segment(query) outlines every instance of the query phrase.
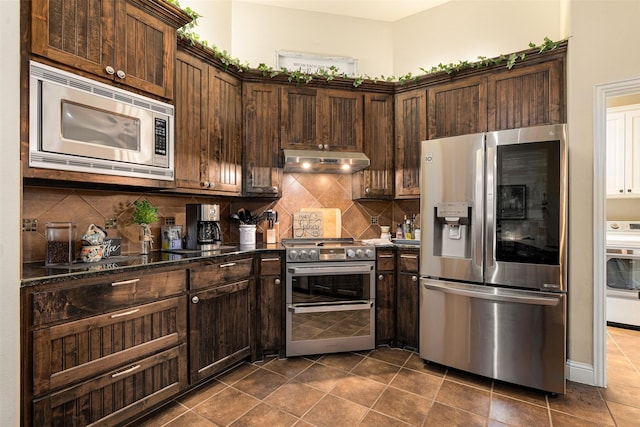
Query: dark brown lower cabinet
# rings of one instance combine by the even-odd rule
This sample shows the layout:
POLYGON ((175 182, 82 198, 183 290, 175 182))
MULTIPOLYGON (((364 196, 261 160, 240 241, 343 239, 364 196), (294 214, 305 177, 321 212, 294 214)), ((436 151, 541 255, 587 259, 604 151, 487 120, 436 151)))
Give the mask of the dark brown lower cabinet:
POLYGON ((281 256, 275 252, 262 255, 259 259, 260 267, 260 271, 257 295, 258 307, 258 320, 257 332, 258 340, 257 357, 260 358, 271 355, 284 355, 284 306, 285 302, 284 287, 285 285, 282 279, 282 267, 281 256))
POLYGON ((196 383, 242 360, 251 356, 253 339, 252 316, 254 304, 255 287, 253 278, 230 283, 225 283, 196 291, 191 293, 189 306, 190 378, 191 383, 196 383))
POLYGON ((66 389, 48 395, 33 402, 33 426, 82 426, 96 423, 100 425, 113 425, 126 420, 136 413, 159 403, 177 393, 187 386, 186 359, 186 343, 134 362, 66 389))
POLYGON ((397 295, 397 341, 399 346, 417 349, 419 336, 419 270, 419 257, 418 250, 398 250, 397 295))
POLYGON ((381 248, 376 251, 376 345, 394 345, 396 336, 396 299, 395 250, 391 249, 381 248))

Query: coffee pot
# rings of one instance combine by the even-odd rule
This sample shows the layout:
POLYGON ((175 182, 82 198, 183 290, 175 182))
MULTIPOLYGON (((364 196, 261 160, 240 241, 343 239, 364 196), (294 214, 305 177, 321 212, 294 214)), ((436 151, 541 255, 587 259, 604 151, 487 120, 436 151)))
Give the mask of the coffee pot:
POLYGON ((222 242, 222 232, 219 224, 220 218, 220 208, 218 204, 186 204, 186 237, 185 241, 186 249, 201 250, 211 250, 218 249, 222 242))

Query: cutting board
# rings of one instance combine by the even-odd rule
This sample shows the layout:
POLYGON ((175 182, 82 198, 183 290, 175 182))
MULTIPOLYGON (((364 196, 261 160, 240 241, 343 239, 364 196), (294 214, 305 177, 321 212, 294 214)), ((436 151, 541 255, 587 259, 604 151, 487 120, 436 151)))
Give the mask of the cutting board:
POLYGON ((341 210, 337 208, 302 208, 300 212, 310 212, 308 211, 321 212, 322 214, 322 237, 329 238, 337 238, 341 237, 341 210))
POLYGON ((293 217, 293 223, 292 225, 294 238, 321 238, 323 233, 322 212, 314 210, 294 212, 293 217))

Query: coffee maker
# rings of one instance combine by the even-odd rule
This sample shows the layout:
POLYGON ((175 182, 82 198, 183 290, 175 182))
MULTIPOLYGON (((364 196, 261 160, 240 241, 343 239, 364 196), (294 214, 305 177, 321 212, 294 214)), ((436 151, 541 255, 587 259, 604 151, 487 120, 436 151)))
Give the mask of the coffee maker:
POLYGON ((202 250, 205 251, 218 249, 222 242, 222 232, 219 224, 220 216, 220 208, 218 204, 186 204, 186 249, 202 250))

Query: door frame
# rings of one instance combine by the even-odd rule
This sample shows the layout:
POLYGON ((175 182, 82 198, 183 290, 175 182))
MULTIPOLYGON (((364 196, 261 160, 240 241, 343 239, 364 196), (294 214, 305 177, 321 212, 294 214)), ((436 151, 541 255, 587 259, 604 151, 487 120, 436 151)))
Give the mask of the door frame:
POLYGON ((607 102, 609 98, 640 93, 640 77, 601 85, 596 85, 594 89, 594 112, 593 169, 593 275, 594 279, 593 302, 593 374, 594 385, 606 388, 606 352, 607 348, 606 329, 606 282, 605 255, 606 189, 606 128, 607 102))

